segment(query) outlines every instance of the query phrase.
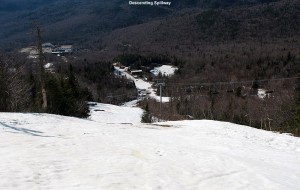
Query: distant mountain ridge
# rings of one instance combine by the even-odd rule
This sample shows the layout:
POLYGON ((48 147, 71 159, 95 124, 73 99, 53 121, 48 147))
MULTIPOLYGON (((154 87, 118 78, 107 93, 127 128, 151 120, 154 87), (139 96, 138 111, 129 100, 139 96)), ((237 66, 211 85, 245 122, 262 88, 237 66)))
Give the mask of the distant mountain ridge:
POLYGON ((45 6, 58 1, 59 0, 41 0, 43 1, 37 0, 2 0, 1 3, 0 7, 0 11, 7 12, 26 11, 24 10, 30 11, 28 10, 33 10, 41 6, 45 6))
MULTIPOLYGON (((147 22, 174 14, 188 8, 198 9, 207 8, 220 8, 232 6, 247 5, 254 5, 260 3, 267 3, 275 0, 240 0, 236 1, 230 0, 172 0, 172 4, 170 7, 162 6, 129 6, 128 1, 120 0, 113 0, 109 1, 101 0, 45 0, 41 1, 37 0, 2 0, 0 7, 0 23, 2 27, 0 29, 0 39, 2 48, 9 48, 21 46, 32 41, 32 32, 36 23, 41 24, 44 32, 44 39, 48 41, 75 43, 80 44, 87 41, 92 41, 102 35, 113 30, 147 22)), ((101 43, 97 41, 96 43, 101 43)))
POLYGON ((203 10, 174 16, 168 19, 164 19, 116 30, 104 37, 104 41, 108 52, 115 50, 120 52, 125 51, 138 51, 142 52, 153 51, 168 52, 173 54, 185 52, 193 52, 199 50, 199 46, 230 43, 266 42, 270 43, 273 41, 287 39, 299 39, 300 35, 299 27, 300 25, 300 5, 296 1, 282 1, 265 5, 258 5, 250 7, 241 7, 221 9, 217 9, 203 10), (131 45, 125 48, 122 46, 127 44, 131 45))
MULTIPOLYGON (((72 4, 76 4, 78 3, 87 5, 92 4, 94 5, 104 3, 102 2, 106 2, 102 0, 94 1, 96 0, 85 0, 87 1, 79 0, 72 0, 74 1, 66 0, 41 0, 43 1, 37 0, 2 0, 1 2, 0 11, 10 12, 14 11, 29 10, 33 10, 35 9, 45 7, 43 6, 53 5, 58 2, 63 5, 66 3, 72 4)), ((223 7, 237 5, 253 5, 259 3, 264 3, 273 2, 277 0, 199 0, 171 0, 172 4, 172 7, 182 7, 197 6, 209 8, 223 7)), ((126 1, 118 0, 120 1, 108 1, 108 3, 112 3, 116 2, 120 5, 124 5, 129 3, 126 1)))

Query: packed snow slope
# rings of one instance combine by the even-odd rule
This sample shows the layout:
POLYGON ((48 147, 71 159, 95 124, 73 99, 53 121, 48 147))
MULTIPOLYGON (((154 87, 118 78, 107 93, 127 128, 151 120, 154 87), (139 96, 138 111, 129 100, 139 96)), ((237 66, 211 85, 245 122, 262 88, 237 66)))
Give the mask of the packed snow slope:
MULTIPOLYGON (((130 74, 126 71, 129 68, 125 69, 121 69, 120 67, 116 66, 114 66, 115 70, 115 75, 116 75, 120 76, 125 77, 130 80, 134 81, 135 85, 138 91, 139 90, 145 90, 149 93, 149 97, 156 100, 156 101, 160 101, 160 96, 157 95, 155 89, 153 89, 152 84, 152 83, 142 80, 144 79, 139 78, 135 78, 130 74)), ((170 97, 162 97, 162 102, 164 102, 165 103, 170 101, 170 97)), ((166 71, 170 73, 171 71, 164 70, 166 71)), ((174 73, 175 72, 175 68, 174 67, 173 71, 174 69, 174 73)))
MULTIPOLYGON (((123 109, 99 104, 97 108, 105 110, 96 112, 97 116, 86 119, 81 119, 45 114, 0 113, 0 189, 11 190, 22 190, 26 189, 35 190, 43 189, 58 190, 113 190, 128 189, 157 190, 161 189, 172 190, 190 190, 223 189, 238 190, 242 189, 265 190, 300 189, 300 139, 291 136, 273 133, 228 123, 212 121, 182 121, 151 124, 130 123, 120 121, 125 116, 111 117, 120 109, 119 115, 125 114, 123 109), (101 114, 106 115, 106 119, 101 119, 101 114), (108 114, 113 121, 108 119, 108 114)), ((134 114, 138 110, 133 111, 127 110, 126 115, 134 114)))
POLYGON ((124 106, 117 106, 109 104, 105 104, 93 102, 90 102, 90 104, 97 104, 93 106, 90 106, 90 116, 89 118, 94 121, 111 124, 140 124, 143 111, 142 109, 138 107, 134 107, 137 103, 137 101, 127 102, 124 106))

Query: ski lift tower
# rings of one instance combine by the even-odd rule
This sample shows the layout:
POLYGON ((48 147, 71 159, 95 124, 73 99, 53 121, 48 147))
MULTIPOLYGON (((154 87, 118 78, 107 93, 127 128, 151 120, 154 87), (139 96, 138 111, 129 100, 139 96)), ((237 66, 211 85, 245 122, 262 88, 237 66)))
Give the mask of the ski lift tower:
POLYGON ((156 83, 156 85, 160 87, 160 119, 162 116, 162 87, 165 86, 165 79, 155 79, 156 83))

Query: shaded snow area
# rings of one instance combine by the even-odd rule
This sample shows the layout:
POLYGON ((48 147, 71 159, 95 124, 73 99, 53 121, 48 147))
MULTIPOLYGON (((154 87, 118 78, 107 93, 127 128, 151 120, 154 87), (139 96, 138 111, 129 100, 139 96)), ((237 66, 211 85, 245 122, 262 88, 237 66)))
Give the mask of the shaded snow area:
POLYGON ((126 189, 159 190, 194 190, 198 189, 233 190, 247 189, 256 190, 265 190, 300 189, 300 142, 299 138, 264 131, 228 123, 212 121, 187 121, 169 122, 145 125, 137 122, 141 111, 134 109, 98 104, 93 109, 91 119, 81 119, 45 114, 34 114, 0 113, 0 189, 7 190, 22 190, 26 189, 35 190, 43 189, 58 190, 115 190, 126 189), (106 110, 95 112, 95 109, 106 110), (133 123, 132 125, 125 124, 128 122, 133 123))
POLYGON ((178 68, 174 66, 170 65, 163 65, 159 67, 156 67, 152 70, 150 71, 153 75, 158 76, 160 72, 163 76, 169 76, 167 77, 174 75, 176 70, 178 70, 178 68))
MULTIPOLYGON (((120 67, 116 66, 114 66, 115 70, 115 75, 116 75, 120 76, 125 77, 130 80, 134 81, 136 86, 137 90, 142 90, 146 91, 146 92, 150 98, 157 100, 155 101, 160 101, 160 96, 156 95, 156 93, 152 86, 152 83, 145 81, 144 80, 139 78, 134 78, 128 71, 127 72, 128 68, 121 69, 120 67)), ((165 103, 170 101, 170 97, 162 97, 162 102, 164 102, 165 103)))

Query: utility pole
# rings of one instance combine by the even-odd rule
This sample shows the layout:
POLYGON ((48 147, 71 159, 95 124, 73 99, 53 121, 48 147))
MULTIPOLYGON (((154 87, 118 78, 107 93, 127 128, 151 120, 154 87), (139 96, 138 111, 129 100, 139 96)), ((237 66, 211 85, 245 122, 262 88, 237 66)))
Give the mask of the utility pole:
POLYGON ((37 48, 38 53, 39 57, 38 74, 39 75, 38 78, 41 86, 42 102, 42 109, 44 112, 47 108, 47 96, 45 87, 45 83, 44 74, 45 76, 44 69, 44 65, 45 57, 43 53, 42 44, 42 37, 41 30, 38 24, 37 23, 36 29, 38 41, 37 48))

